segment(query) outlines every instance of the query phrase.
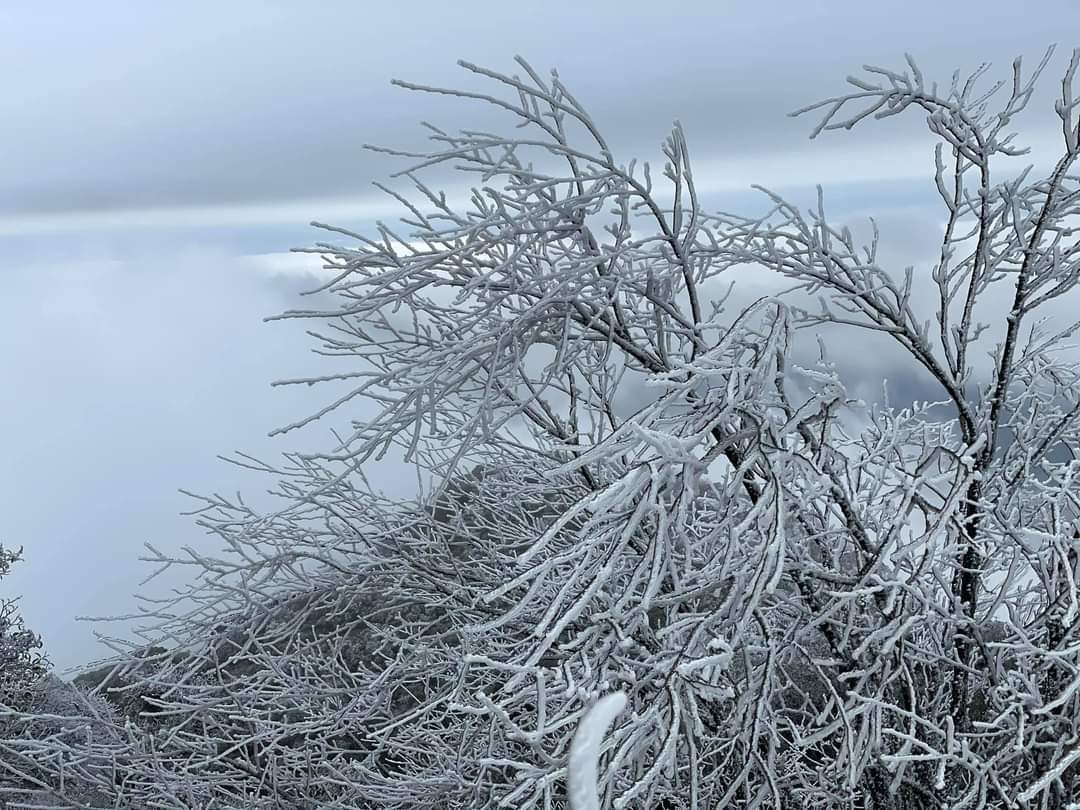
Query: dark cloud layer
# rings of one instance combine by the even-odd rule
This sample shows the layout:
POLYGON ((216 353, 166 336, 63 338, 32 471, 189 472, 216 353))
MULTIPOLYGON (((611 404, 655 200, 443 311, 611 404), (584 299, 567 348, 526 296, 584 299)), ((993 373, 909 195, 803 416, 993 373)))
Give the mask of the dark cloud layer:
MULTIPOLYGON (((618 146, 632 152, 653 151, 674 118, 683 120, 698 156, 781 151, 801 143, 813 121, 786 119, 785 112, 839 90, 844 76, 868 61, 900 67, 905 48, 939 75, 992 58, 1004 70, 1018 52, 1034 62, 1048 44, 1080 22, 1080 7, 1063 1, 1041 3, 1037 14, 1014 3, 783 2, 688 4, 556 3, 423 4, 406 16, 396 4, 344 3, 295 4, 251 2, 182 4, 72 3, 50 14, 31 4, 8 4, 0 13, 0 26, 9 33, 0 60, 0 112, 9 124, 0 131, 0 159, 5 167, 0 213, 12 215, 271 201, 366 192, 370 177, 385 173, 386 163, 360 149, 362 142, 415 145, 422 136, 416 121, 427 117, 451 126, 484 122, 489 112, 453 100, 418 96, 389 86, 391 76, 424 83, 476 87, 482 83, 453 65, 458 58, 513 71, 512 55, 522 53, 543 73, 554 65, 618 146)), ((915 115, 891 127, 895 138, 923 128, 915 115)))

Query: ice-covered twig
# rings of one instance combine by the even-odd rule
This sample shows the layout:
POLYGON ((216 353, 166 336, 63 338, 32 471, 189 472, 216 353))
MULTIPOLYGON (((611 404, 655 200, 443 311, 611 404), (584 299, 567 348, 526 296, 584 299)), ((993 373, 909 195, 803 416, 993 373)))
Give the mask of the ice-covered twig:
POLYGON ((571 810, 599 810, 600 804, 598 789, 598 761, 601 743, 611 723, 626 705, 626 695, 621 691, 609 694, 602 698, 583 715, 571 744, 568 765, 568 791, 571 810))

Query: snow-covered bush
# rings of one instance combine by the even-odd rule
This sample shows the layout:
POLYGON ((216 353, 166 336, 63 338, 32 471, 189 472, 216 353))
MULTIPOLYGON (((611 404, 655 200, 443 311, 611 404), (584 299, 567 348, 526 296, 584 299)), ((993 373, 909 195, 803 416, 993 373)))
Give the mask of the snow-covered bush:
POLYGON ((939 91, 910 60, 905 72, 872 68, 847 92, 801 111, 825 110, 814 134, 921 109, 937 141, 935 180, 946 224, 931 267, 899 271, 879 261, 877 235, 866 245, 825 215, 823 198, 808 213, 766 191, 767 213, 755 217, 708 213, 701 204, 681 126, 664 143, 663 185, 646 165, 618 160, 596 124, 554 73, 546 79, 520 60, 521 77, 463 65, 492 84, 491 93, 402 85, 493 104, 520 127, 508 134, 432 129, 433 149, 408 157, 405 233, 380 224, 372 237, 320 225, 344 243, 319 243, 340 308, 282 315, 325 320, 323 352, 345 359, 340 374, 292 382, 351 381, 352 390, 300 425, 366 397, 376 409, 328 452, 287 456, 279 467, 243 457, 238 462, 274 477, 285 506, 267 513, 217 496, 205 498, 199 522, 223 541, 225 552, 153 561, 197 567, 190 591, 148 613, 163 649, 132 682, 163 721, 156 729, 126 726, 126 749, 50 738, 37 746, 38 761, 77 770, 96 785, 109 767, 129 797, 186 807, 564 808, 574 731, 595 704, 611 730, 589 743, 576 808, 609 808, 1064 808, 1080 788, 1080 613, 1077 602, 1080 512, 1074 450, 1080 442, 1080 366, 1068 352, 1073 325, 1037 320, 1080 281, 1078 130, 1071 85, 1080 57, 1075 51, 1061 86, 1062 156, 1044 177, 991 175, 1002 157, 1021 153, 1010 130, 1051 54, 1027 77, 1016 60, 1012 81, 978 92, 979 74, 939 91), (866 404, 849 393, 850 374, 829 352, 835 336, 894 347, 939 390, 939 401, 866 404), (417 503, 395 503, 372 491, 362 465, 397 445, 437 482, 417 503), (776 273, 792 288, 735 308, 721 289, 747 272, 776 273), (478 184, 465 209, 424 181, 424 172, 451 167, 473 175, 478 184), (820 327, 820 350, 805 348, 820 327))
POLYGON ((50 673, 37 682, 28 695, 28 706, 23 715, 7 725, 0 741, 0 763, 4 764, 0 785, 5 789, 0 795, 0 806, 18 807, 23 800, 37 805, 44 799, 46 807, 64 807, 69 799, 84 803, 103 802, 113 793, 112 786, 103 783, 97 786, 73 773, 66 774, 63 796, 43 794, 35 789, 56 786, 61 775, 51 762, 39 759, 42 744, 88 750, 124 748, 118 736, 120 718, 114 707, 99 696, 90 694, 50 673))
MULTIPOLYGON (((31 697, 33 688, 49 670, 48 660, 40 651, 42 644, 40 637, 25 626, 17 610, 17 600, 4 598, 0 602, 0 705, 25 710, 31 697)), ((0 546, 0 580, 8 574, 12 565, 21 559, 22 549, 16 552, 0 546)))

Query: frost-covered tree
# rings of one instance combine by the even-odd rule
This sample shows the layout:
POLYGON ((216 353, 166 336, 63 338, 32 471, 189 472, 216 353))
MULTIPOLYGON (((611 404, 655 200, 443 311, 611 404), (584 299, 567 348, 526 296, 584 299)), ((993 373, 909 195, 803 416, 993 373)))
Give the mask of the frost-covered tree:
MULTIPOLYGON (((0 739, 21 736, 29 723, 24 717, 39 712, 42 706, 40 696, 48 681, 50 665, 48 659, 42 652, 42 639, 27 628, 19 611, 17 599, 0 598, 0 739)), ((0 581, 10 573, 12 565, 22 560, 22 547, 17 552, 0 546, 0 581)), ((12 779, 2 766, 4 758, 0 749, 0 789, 27 784, 21 779, 12 779)), ((0 795, 0 806, 3 806, 4 795, 0 795)))
POLYGON ((518 126, 507 133, 433 128, 428 152, 381 151, 406 160, 411 190, 386 188, 406 209, 402 229, 382 224, 369 236, 319 224, 339 241, 318 244, 338 307, 285 313, 324 322, 321 353, 342 359, 340 373, 288 383, 338 382, 350 389, 301 425, 367 398, 376 408, 329 452, 288 456, 282 465, 237 459, 275 479, 283 508, 265 513, 217 496, 204 498, 200 521, 225 542, 223 554, 153 559, 198 569, 190 591, 145 612, 162 653, 118 662, 139 668, 130 685, 153 710, 124 727, 128 747, 47 742, 24 751, 93 780, 112 773, 118 801, 182 807, 564 808, 571 752, 583 768, 569 778, 578 808, 1066 807, 1080 791, 1080 618, 1078 614, 1080 368, 1068 339, 1079 325, 1043 317, 1080 279, 1077 103, 1071 86, 1080 58, 1074 51, 1060 88, 1061 153, 1046 175, 1003 173, 1002 159, 1024 153, 1010 129, 1052 53, 1027 77, 1016 60, 1011 79, 980 90, 984 67, 939 89, 910 60, 902 72, 870 67, 849 91, 798 112, 823 114, 812 135, 921 110, 936 141, 934 181, 946 213, 936 260, 916 270, 879 263, 877 232, 866 246, 825 215, 823 199, 807 212, 766 190, 767 213, 752 217, 706 211, 701 204, 681 126, 665 141, 662 181, 644 164, 622 161, 556 73, 544 78, 523 61, 512 77, 462 62, 491 92, 400 85, 491 105, 518 126), (938 388, 937 401, 865 404, 847 392, 851 377, 828 350, 836 339, 889 342, 938 388), (435 482, 415 503, 395 503, 372 491, 362 465, 398 446, 435 482), (785 280, 788 289, 737 308, 723 288, 754 272, 785 280), (476 179, 464 204, 433 185, 444 168, 476 179), (574 731, 594 704, 600 709, 575 744, 574 731))
MULTIPOLYGON (((38 635, 26 628, 18 609, 17 599, 0 598, 0 704, 16 709, 27 709, 33 688, 46 674, 49 668, 48 659, 41 653, 42 641, 38 635)), ((13 551, 0 545, 0 581, 9 574, 12 565, 22 559, 22 549, 13 551)))

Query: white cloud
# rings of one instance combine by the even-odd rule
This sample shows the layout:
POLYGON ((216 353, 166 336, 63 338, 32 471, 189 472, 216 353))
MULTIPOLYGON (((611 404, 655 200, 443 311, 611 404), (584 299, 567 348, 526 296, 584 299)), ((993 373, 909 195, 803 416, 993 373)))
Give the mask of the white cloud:
POLYGON ((274 252, 242 256, 239 260, 262 274, 270 276, 276 276, 280 275, 305 277, 311 275, 317 275, 330 272, 324 269, 324 262, 320 255, 308 253, 288 252, 274 252))

